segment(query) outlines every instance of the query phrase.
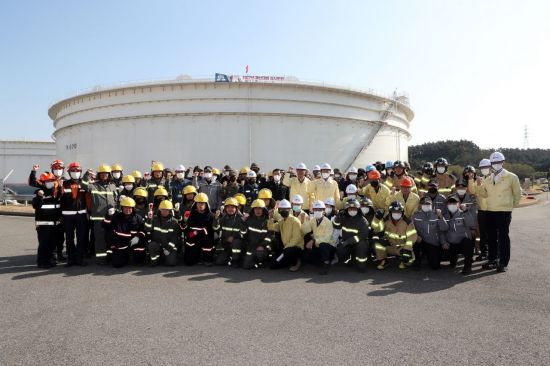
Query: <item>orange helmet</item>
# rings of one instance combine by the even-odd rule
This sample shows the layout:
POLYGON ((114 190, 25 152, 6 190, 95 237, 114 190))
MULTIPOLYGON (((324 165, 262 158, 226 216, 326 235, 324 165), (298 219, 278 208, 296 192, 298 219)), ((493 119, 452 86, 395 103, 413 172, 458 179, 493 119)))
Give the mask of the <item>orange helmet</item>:
POLYGON ((77 162, 71 162, 68 167, 68 171, 82 171, 82 169, 79 163, 77 162))
POLYGON ((413 184, 412 179, 409 177, 404 177, 401 181, 400 185, 401 187, 412 188, 413 184))
POLYGON ((42 173, 39 178, 39 181, 45 183, 43 182, 50 181, 56 181, 57 179, 54 174, 49 172, 44 172, 46 173, 42 173))
POLYGON ((62 160, 56 159, 58 160, 54 160, 51 164, 51 168, 54 169, 64 169, 64 164, 62 160))
POLYGON ((376 180, 381 178, 381 175, 379 171, 377 170, 372 170, 368 172, 367 176, 369 180, 376 180))

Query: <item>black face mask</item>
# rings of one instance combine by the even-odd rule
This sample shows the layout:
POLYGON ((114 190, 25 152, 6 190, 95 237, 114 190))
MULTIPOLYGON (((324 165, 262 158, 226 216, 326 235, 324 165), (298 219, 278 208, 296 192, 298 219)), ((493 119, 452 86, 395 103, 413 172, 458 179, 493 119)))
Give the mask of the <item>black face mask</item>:
POLYGON ((279 210, 279 214, 284 218, 285 218, 289 217, 290 211, 286 210, 279 210))
POLYGON ((434 195, 438 193, 438 189, 436 188, 429 188, 428 191, 430 194, 434 195))
POLYGON ((371 181, 370 183, 372 187, 376 187, 375 188, 379 186, 379 181, 375 180, 376 181, 371 181))

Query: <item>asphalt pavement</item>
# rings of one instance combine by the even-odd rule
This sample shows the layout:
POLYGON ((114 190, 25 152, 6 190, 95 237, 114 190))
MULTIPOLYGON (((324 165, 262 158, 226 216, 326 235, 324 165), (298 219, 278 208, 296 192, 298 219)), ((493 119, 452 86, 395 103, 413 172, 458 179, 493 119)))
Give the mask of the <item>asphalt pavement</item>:
POLYGON ((336 268, 327 276, 318 276, 316 267, 306 266, 298 272, 264 269, 251 271, 218 267, 127 267, 120 269, 94 266, 39 270, 35 265, 37 241, 32 218, 0 216, 0 365, 219 365, 323 365, 327 364, 388 365, 550 365, 550 206, 545 198, 539 205, 514 210, 511 228, 512 257, 507 274, 481 270, 481 263, 475 263, 473 274, 465 276, 445 266, 439 271, 399 270, 395 262, 384 271, 377 271, 372 263, 366 273, 358 273, 348 268, 336 268))

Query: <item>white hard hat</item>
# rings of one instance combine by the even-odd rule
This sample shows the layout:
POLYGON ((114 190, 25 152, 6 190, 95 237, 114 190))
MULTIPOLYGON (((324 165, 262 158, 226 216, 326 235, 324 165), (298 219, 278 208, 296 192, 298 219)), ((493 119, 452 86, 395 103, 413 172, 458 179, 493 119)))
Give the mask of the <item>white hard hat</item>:
POLYGON ((185 166, 180 164, 180 165, 177 166, 175 170, 176 172, 180 171, 185 172, 186 169, 185 166))
POLYGON ((357 187, 353 184, 349 184, 346 188, 345 193, 348 194, 356 194, 357 192, 357 187))
POLYGON ((485 159, 483 159, 479 162, 479 166, 480 168, 485 167, 490 167, 491 165, 491 163, 489 159, 483 158, 485 159))
POLYGON ((348 169, 348 174, 353 173, 353 174, 357 174, 358 172, 357 168, 353 166, 348 169))
POLYGON ((307 167, 305 163, 301 162, 297 164, 295 168, 297 170, 307 170, 307 167))
POLYGON ((326 205, 328 205, 335 206, 335 202, 333 198, 331 197, 330 197, 328 198, 324 201, 325 206, 326 205))
POLYGON ((318 200, 316 200, 313 204, 313 209, 325 209, 325 205, 322 201, 318 200))
POLYGON ((320 170, 320 166, 319 165, 315 165, 313 168, 313 171, 317 171, 320 170))
POLYGON ((489 157, 491 163, 504 161, 505 159, 504 155, 502 153, 498 152, 494 152, 490 155, 490 159, 489 157))
POLYGON ((326 163, 322 163, 320 166, 320 170, 332 170, 331 166, 329 165, 331 164, 326 163))
POLYGON ((290 209, 291 207, 291 205, 289 201, 285 199, 284 199, 279 202, 278 208, 285 209, 290 209))
POLYGON ((249 170, 247 173, 247 178, 255 178, 257 177, 256 172, 252 171, 254 170, 249 170))
POLYGON ((303 204, 303 199, 301 195, 297 194, 298 195, 293 196, 292 200, 292 204, 303 204))

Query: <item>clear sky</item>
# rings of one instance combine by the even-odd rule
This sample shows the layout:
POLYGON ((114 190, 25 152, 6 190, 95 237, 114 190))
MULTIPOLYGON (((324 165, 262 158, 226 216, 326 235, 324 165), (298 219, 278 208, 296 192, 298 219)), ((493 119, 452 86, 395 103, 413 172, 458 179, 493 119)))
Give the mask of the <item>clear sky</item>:
POLYGON ((52 102, 96 85, 111 85, 123 82, 174 78, 182 73, 197 77, 212 77, 215 73, 242 74, 247 63, 253 75, 292 75, 304 80, 327 82, 364 89, 371 88, 389 94, 396 88, 408 92, 416 115, 412 125, 412 144, 443 139, 469 139, 484 147, 522 147, 524 125, 528 125, 530 147, 550 148, 550 129, 547 109, 550 92, 550 1, 484 1, 442 1, 296 1, 96 1, 4 1, 0 11, 0 139, 48 139, 54 130, 46 112, 52 102))

